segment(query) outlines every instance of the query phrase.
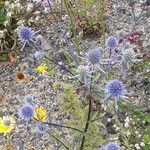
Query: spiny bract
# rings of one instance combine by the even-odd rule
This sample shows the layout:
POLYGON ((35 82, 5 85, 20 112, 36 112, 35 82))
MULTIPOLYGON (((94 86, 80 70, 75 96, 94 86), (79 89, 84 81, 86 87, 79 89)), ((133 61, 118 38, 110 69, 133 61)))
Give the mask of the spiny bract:
POLYGON ((99 64, 101 60, 102 56, 101 51, 103 50, 99 47, 89 50, 89 52, 87 54, 87 59, 90 64, 93 65, 99 64))

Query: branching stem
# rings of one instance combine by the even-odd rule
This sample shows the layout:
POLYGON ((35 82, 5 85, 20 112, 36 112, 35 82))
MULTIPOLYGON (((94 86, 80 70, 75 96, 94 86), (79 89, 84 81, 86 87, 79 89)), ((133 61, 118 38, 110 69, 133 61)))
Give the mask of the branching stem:
POLYGON ((43 122, 43 124, 48 124, 46 125, 58 127, 71 129, 82 133, 84 132, 79 129, 72 127, 64 125, 61 125, 53 123, 43 122))
POLYGON ((84 131, 84 135, 83 135, 81 143, 80 150, 83 150, 84 149, 85 137, 85 133, 87 132, 90 122, 91 110, 92 102, 90 94, 88 97, 89 102, 89 106, 87 119, 84 131))
POLYGON ((54 138, 54 139, 60 143, 68 150, 70 149, 60 140, 54 135, 52 134, 48 131, 45 131, 50 135, 54 138))

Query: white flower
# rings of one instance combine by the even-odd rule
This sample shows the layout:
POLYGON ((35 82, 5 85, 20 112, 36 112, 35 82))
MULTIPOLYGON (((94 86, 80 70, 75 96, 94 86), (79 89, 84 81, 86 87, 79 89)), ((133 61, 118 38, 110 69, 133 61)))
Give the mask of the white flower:
POLYGON ((116 131, 120 130, 120 128, 118 127, 116 127, 116 131))
POLYGON ((128 115, 125 120, 125 122, 128 122, 129 124, 130 120, 128 115))
POLYGON ((4 31, 2 30, 0 30, 0 38, 3 38, 4 34, 4 31))
POLYGON ((125 122, 124 127, 127 128, 129 127, 129 123, 125 122))
POLYGON ((41 2, 42 2, 42 0, 33 0, 33 2, 38 2, 36 3, 41 2))
POLYGON ((125 120, 125 122, 124 127, 128 128, 129 126, 129 124, 130 120, 128 115, 125 120))
POLYGON ((10 6, 11 10, 14 10, 15 6, 14 3, 11 3, 10 6))
POLYGON ((47 7, 44 8, 44 13, 48 13, 49 12, 49 8, 47 7))
POLYGON ((143 136, 140 134, 138 134, 138 138, 141 138, 143 136))
POLYGON ((128 130, 126 133, 127 136, 130 136, 131 134, 132 133, 128 130))
POLYGON ((111 122, 111 118, 108 118, 107 121, 110 122, 111 122))
POLYGON ((25 20, 19 20, 17 24, 18 25, 20 26, 24 24, 25 20))
POLYGON ((15 0, 15 4, 20 2, 20 0, 15 0))
POLYGON ((9 7, 8 6, 10 5, 9 1, 5 1, 5 6, 9 7))
POLYGON ((138 131, 134 131, 136 132, 134 133, 138 135, 140 133, 138 131))
POLYGON ((115 128, 118 126, 115 124, 112 126, 115 128))
POLYGON ((9 21, 5 21, 4 23, 4 27, 5 26, 9 25, 10 22, 9 21))
POLYGON ((10 18, 12 16, 12 12, 8 12, 6 16, 8 18, 10 18))
POLYGON ((40 11, 35 11, 34 13, 35 15, 39 15, 40 13, 40 11))
POLYGON ((139 145, 140 144, 136 144, 134 145, 137 150, 140 149, 141 149, 139 145))
POLYGON ((16 6, 19 10, 21 6, 21 4, 20 3, 16 3, 15 7, 16 6))
POLYGON ((31 12, 33 10, 34 6, 33 4, 28 4, 27 7, 26 11, 29 12, 31 12))
POLYGON ((40 16, 37 16, 35 19, 37 22, 40 18, 40 16))
POLYGON ((146 145, 144 144, 146 143, 142 142, 141 141, 140 146, 144 147, 146 145))

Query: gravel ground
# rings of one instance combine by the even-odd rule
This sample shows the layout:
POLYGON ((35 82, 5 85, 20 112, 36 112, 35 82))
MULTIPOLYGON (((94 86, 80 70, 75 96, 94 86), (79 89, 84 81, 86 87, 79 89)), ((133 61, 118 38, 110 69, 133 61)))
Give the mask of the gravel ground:
MULTIPOLYGON (((0 96, 5 96, 0 102, 0 116, 10 114, 14 116, 18 121, 18 110, 21 105, 25 102, 25 96, 30 95, 34 96, 33 102, 37 104, 41 104, 46 107, 49 113, 49 119, 56 123, 63 123, 63 118, 65 117, 61 112, 58 107, 59 99, 52 89, 52 85, 53 81, 49 77, 48 75, 40 75, 36 73, 35 68, 38 64, 33 57, 34 50, 27 50, 27 49, 23 52, 19 52, 18 58, 15 63, 0 63, 0 96), (28 76, 33 77, 33 80, 24 82, 17 81, 15 74, 20 68, 28 76)), ((132 20, 131 9, 125 0, 114 0, 108 11, 107 22, 109 27, 108 34, 112 34, 117 35, 128 32, 131 30, 133 22, 132 20)), ((49 140, 48 135, 45 135, 42 137, 35 132, 34 126, 29 125, 29 130, 27 134, 26 130, 20 122, 17 128, 16 134, 14 134, 15 140, 15 150, 20 147, 20 149, 24 142, 24 146, 23 150, 25 150, 31 146, 35 147, 39 150, 44 150, 45 147, 51 147, 52 150, 62 150, 56 142, 52 142, 52 140, 49 140)), ((146 18, 138 26, 138 30, 141 31, 142 37, 144 41, 144 46, 147 51, 150 51, 150 19, 146 18)), ((145 101, 150 107, 150 95, 148 94, 146 95, 144 90, 141 86, 139 95, 137 90, 137 101, 133 100, 142 106, 145 101), (145 99, 144 102, 141 99, 145 99)), ((96 46, 100 42, 90 39, 86 39, 82 44, 83 49, 96 46)), ((140 11, 140 7, 141 6, 137 5, 135 15, 137 15, 140 11)), ((0 145, 4 143, 4 139, 0 135, 0 145)), ((150 12, 149 6, 147 12, 147 18, 150 12)), ((59 46, 55 46, 55 50, 59 49, 59 46)), ((50 50, 54 49, 54 47, 49 47, 50 50)), ((130 88, 131 92, 136 89, 130 88)), ((138 84, 141 84, 141 80, 137 79, 139 80, 138 84)), ((61 73, 58 77, 61 77, 61 73)), ((135 76, 132 77, 135 78, 135 76)))

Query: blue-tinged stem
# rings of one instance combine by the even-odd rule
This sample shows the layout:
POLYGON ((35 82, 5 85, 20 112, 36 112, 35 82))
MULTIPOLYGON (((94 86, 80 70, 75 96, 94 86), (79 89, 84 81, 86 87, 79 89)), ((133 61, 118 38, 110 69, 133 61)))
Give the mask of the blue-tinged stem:
POLYGON ((116 114, 118 111, 118 98, 116 96, 114 99, 114 105, 116 114))

